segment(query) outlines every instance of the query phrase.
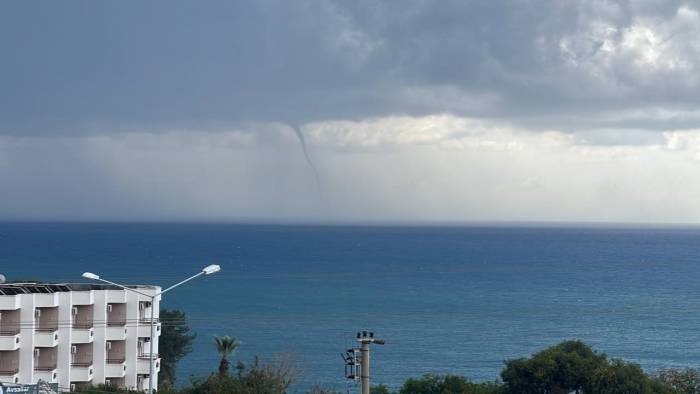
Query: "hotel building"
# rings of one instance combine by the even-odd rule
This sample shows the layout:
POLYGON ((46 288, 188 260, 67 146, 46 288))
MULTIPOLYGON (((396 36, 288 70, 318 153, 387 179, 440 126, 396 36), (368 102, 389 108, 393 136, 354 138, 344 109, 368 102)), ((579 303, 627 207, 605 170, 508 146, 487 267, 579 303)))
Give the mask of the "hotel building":
MULTIPOLYGON (((139 390, 147 390, 151 377, 156 388, 160 362, 157 353, 161 325, 158 319, 160 297, 156 297, 155 305, 151 305, 151 298, 110 285, 17 283, 13 284, 0 284, 0 383, 37 383, 40 379, 50 383, 58 383, 61 390, 66 391, 76 387, 103 384, 139 390), (155 350, 154 377, 149 376, 151 339, 155 350), (154 339, 150 334, 150 308, 154 308, 156 325, 154 339)), ((161 291, 159 286, 130 286, 142 293, 153 295, 161 291)))

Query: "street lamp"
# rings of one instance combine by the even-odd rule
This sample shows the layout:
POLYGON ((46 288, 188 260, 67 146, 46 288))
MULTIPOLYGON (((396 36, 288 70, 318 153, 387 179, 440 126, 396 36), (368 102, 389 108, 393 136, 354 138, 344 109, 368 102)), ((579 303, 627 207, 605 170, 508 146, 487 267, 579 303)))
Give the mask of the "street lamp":
POLYGON ((103 279, 99 275, 89 272, 82 273, 82 278, 104 282, 149 298, 151 299, 150 326, 150 343, 149 366, 149 388, 148 393, 153 394, 153 385, 154 355, 154 317, 154 311, 155 299, 165 293, 181 285, 202 275, 208 275, 216 273, 221 269, 219 265, 209 265, 201 270, 200 272, 163 290, 157 293, 150 295, 132 288, 131 288, 103 279))

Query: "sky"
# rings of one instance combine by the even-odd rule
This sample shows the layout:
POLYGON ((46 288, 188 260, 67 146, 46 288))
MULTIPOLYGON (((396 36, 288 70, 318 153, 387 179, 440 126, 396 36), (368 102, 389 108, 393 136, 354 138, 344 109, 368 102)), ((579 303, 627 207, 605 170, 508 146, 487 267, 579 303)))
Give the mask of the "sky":
POLYGON ((375 1, 82 1, 0 1, 0 220, 150 220, 421 222, 515 221, 656 222, 700 222, 700 1, 649 0, 375 1))

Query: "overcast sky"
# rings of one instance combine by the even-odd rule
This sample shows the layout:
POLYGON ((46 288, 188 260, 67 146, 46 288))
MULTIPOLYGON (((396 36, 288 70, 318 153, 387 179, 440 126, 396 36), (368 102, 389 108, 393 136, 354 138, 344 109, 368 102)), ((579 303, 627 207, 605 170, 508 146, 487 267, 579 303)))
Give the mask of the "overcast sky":
POLYGON ((524 1, 167 1, 34 1, 0 2, 0 219, 41 220, 123 220, 526 221, 700 222, 700 1, 524 1))

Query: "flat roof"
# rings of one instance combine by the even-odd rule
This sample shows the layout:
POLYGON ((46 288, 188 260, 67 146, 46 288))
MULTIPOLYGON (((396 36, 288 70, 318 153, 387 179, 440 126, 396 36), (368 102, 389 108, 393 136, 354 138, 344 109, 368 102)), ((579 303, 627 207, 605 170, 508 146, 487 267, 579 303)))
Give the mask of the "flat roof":
MULTIPOLYGON (((0 284, 0 295, 35 294, 44 294, 60 292, 80 291, 101 290, 124 290, 117 286, 106 284, 76 283, 64 283, 60 284, 40 283, 30 283, 8 283, 0 284)), ((127 285, 127 287, 137 289, 141 288, 146 289, 155 289, 157 286, 143 285, 127 285)))

